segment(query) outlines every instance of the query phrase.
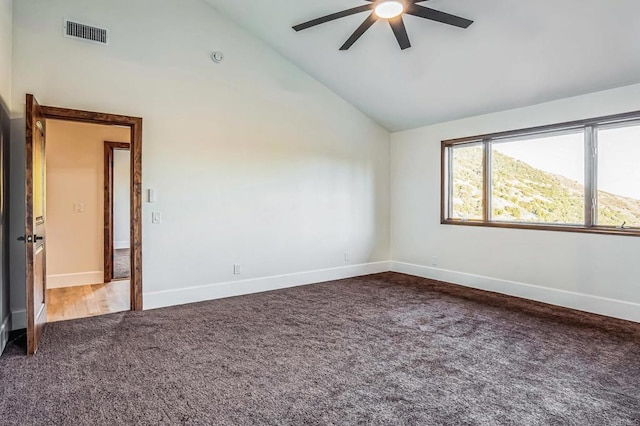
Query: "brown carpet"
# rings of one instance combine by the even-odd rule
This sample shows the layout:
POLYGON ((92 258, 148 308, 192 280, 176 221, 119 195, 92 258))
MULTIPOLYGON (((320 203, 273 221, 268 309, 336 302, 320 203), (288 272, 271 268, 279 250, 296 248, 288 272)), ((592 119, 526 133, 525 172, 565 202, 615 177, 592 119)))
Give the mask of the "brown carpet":
POLYGON ((114 262, 113 279, 125 279, 130 277, 130 249, 114 249, 114 262))
POLYGON ((0 423, 5 424, 90 425, 134 424, 247 425, 255 424, 506 425, 640 425, 640 325, 392 273, 378 275, 140 313, 127 313, 49 324, 39 355, 28 359, 14 342, 0 360, 0 423))

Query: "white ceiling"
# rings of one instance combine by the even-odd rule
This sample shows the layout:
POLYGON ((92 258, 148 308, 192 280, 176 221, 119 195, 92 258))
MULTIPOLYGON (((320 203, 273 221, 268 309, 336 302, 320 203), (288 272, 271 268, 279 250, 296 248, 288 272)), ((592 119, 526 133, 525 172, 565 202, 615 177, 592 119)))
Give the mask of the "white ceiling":
POLYGON ((271 46, 362 111, 391 131, 398 131, 475 115, 499 111, 636 83, 640 82, 640 0, 432 0, 422 5, 475 20, 469 29, 465 30, 406 15, 405 22, 413 47, 401 52, 388 23, 379 21, 347 52, 337 50, 366 17, 366 12, 296 33, 292 26, 327 14, 368 3, 363 0, 206 0, 223 14, 271 46))

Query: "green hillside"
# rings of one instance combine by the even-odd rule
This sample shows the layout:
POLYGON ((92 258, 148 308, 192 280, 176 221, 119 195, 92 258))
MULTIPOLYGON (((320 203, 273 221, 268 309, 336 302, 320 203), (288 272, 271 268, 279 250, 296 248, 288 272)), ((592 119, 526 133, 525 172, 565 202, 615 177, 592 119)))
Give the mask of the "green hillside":
MULTIPOLYGON (((537 169, 524 162, 494 151, 492 171, 493 188, 492 207, 494 220, 513 221, 536 223, 581 224, 584 220, 584 185, 566 178, 537 169)), ((453 194, 454 218, 477 219, 482 218, 482 149, 478 147, 455 150, 453 162, 455 172, 453 194)), ((620 226, 625 221, 627 226, 640 226, 640 200, 625 197, 600 191, 598 195, 599 204, 598 221, 600 225, 620 226)))

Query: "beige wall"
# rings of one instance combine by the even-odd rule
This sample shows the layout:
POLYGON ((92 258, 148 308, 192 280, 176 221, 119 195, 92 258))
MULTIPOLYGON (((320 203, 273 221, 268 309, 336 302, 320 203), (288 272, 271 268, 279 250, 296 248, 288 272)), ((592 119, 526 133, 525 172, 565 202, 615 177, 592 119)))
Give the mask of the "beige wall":
POLYGON ((49 288, 98 283, 103 282, 103 236, 104 140, 129 142, 129 128, 47 120, 47 217, 47 271, 49 288))

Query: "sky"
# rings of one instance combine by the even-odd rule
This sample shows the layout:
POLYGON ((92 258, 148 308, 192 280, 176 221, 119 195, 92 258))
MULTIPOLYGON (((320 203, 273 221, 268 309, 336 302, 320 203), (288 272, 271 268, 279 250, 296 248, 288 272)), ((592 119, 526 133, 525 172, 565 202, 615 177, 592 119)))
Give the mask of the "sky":
MULTIPOLYGON (((598 190, 633 198, 640 199, 640 126, 598 130, 598 190)), ((492 145, 496 151, 520 160, 540 170, 564 176, 583 184, 584 180, 584 135, 581 130, 579 133, 508 142, 497 142, 492 145)))

